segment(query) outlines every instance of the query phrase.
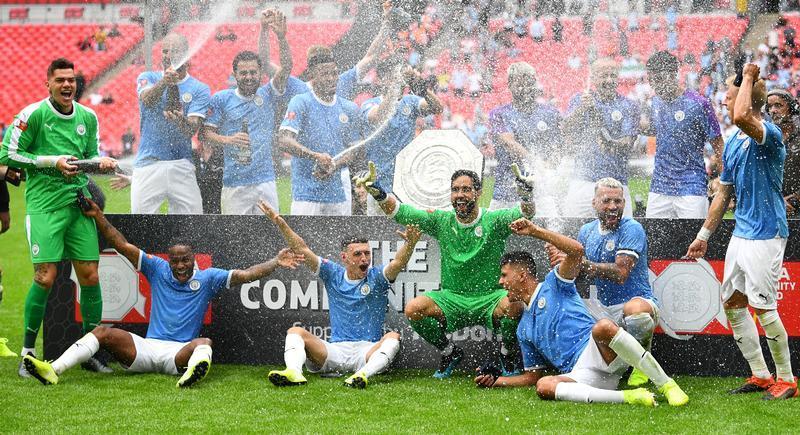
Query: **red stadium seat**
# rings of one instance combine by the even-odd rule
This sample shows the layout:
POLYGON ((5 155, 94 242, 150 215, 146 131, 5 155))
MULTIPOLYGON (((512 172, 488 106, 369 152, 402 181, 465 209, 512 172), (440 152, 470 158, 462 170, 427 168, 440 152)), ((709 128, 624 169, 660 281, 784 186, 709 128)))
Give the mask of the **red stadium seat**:
POLYGON ((242 6, 238 8, 237 12, 237 16, 240 17, 253 17, 255 16, 256 8, 252 6, 242 6))
POLYGON ((83 18, 84 12, 84 7, 69 7, 64 9, 64 18, 68 20, 71 19, 79 19, 83 18))
POLYGON ((24 21, 29 18, 29 8, 13 8, 9 10, 9 20, 15 20, 24 21))
POLYGON ((119 9, 119 14, 120 18, 132 18, 141 17, 140 8, 136 6, 127 6, 119 9))
POLYGON ((293 8, 293 15, 296 17, 309 17, 313 16, 313 6, 305 4, 303 5, 298 5, 293 8))

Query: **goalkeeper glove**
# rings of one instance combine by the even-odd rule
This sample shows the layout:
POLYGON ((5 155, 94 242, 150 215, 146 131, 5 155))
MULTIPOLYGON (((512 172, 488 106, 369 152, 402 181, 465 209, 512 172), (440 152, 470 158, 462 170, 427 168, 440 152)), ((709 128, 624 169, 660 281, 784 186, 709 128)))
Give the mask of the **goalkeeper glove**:
POLYGON ((534 194, 535 184, 533 176, 521 171, 519 167, 515 162, 510 166, 515 177, 516 190, 522 201, 523 202, 531 202, 534 194))
POLYGON ((377 175, 375 165, 371 160, 368 164, 369 169, 358 174, 352 179, 356 186, 363 186, 364 188, 376 201, 381 202, 387 199, 387 193, 377 181, 377 175))
POLYGON ((492 386, 502 374, 502 370, 491 360, 487 360, 483 365, 478 368, 477 373, 478 376, 486 375, 492 377, 492 386))

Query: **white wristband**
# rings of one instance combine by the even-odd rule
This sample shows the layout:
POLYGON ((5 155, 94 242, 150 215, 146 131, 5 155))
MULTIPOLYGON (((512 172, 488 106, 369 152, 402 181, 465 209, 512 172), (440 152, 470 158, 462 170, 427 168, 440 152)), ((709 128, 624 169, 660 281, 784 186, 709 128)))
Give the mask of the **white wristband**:
POLYGON ((704 227, 702 227, 700 231, 698 233, 696 237, 699 240, 705 241, 707 242, 713 233, 712 231, 704 227))
POLYGON ((59 156, 51 156, 37 156, 36 159, 35 166, 38 168, 55 168, 57 163, 62 157, 67 158, 70 156, 61 155, 59 156))

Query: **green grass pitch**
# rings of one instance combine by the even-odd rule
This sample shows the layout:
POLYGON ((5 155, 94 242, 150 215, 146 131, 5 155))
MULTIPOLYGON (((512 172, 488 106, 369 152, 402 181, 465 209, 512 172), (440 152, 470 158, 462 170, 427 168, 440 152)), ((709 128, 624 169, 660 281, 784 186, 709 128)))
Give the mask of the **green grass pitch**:
MULTIPOLYGON (((113 375, 98 375, 76 368, 62 375, 59 385, 45 387, 32 379, 20 379, 16 374, 17 358, 0 358, 0 433, 174 433, 178 432, 343 433, 576 433, 791 433, 800 410, 800 400, 777 403, 762 402, 757 395, 732 397, 723 392, 740 384, 741 379, 682 377, 676 378, 690 396, 689 405, 674 409, 663 403, 655 409, 618 405, 547 402, 539 400, 532 389, 482 390, 475 388, 467 371, 443 382, 430 377, 430 371, 396 371, 374 377, 366 391, 355 391, 342 386, 343 379, 324 379, 311 375, 308 386, 278 389, 267 382, 268 367, 214 365, 206 379, 188 391, 175 388, 176 378, 162 375, 132 375, 122 372, 116 364, 113 375)), ((4 301, 0 305, 0 336, 7 337, 13 350, 18 351, 21 343, 23 302, 33 274, 25 243, 23 190, 12 187, 12 229, 0 237, 0 264, 3 268, 4 301)), ((99 181, 108 195, 108 212, 129 212, 128 191, 109 192, 106 179, 99 181)), ((288 182, 278 183, 282 201, 288 197, 288 182)))

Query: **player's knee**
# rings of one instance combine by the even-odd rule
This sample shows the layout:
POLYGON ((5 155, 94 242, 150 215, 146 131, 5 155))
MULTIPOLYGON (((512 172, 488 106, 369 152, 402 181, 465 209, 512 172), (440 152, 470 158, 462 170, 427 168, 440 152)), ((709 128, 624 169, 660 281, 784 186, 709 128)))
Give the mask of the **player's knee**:
POLYGON ((393 332, 388 332, 388 333, 384 335, 383 339, 394 339, 400 341, 401 337, 399 333, 392 331, 393 332))
POLYGON ((301 327, 293 326, 287 330, 287 335, 290 334, 300 335, 302 337, 306 337, 304 336, 308 333, 305 329, 301 327))
POLYGON ((91 332, 97 339, 100 344, 102 345, 108 342, 110 335, 110 328, 106 326, 101 325, 94 328, 91 332))
POLYGON ((592 335, 596 341, 606 342, 614 337, 618 331, 619 327, 612 321, 608 319, 599 319, 595 324, 592 329, 592 335))
POLYGON ((748 300, 746 295, 736 290, 723 304, 725 309, 733 309, 746 308, 748 305, 748 300))
POLYGON ((55 267, 52 268, 44 267, 42 268, 37 268, 34 277, 34 282, 39 286, 44 289, 49 291, 52 287, 54 283, 56 276, 56 271, 55 267))
POLYGON ((628 316, 640 313, 646 313, 652 315, 654 314, 652 308, 649 303, 642 299, 637 297, 630 300, 623 305, 623 315, 628 316))
POLYGON ((210 346, 212 345, 212 340, 208 338, 199 338, 192 340, 192 344, 196 347, 197 346, 205 345, 210 346))
POLYGON ((84 272, 80 278, 79 276, 79 281, 81 285, 88 286, 97 286, 99 283, 99 275, 96 269, 95 270, 84 272))
POLYGON ((418 297, 411 300, 405 307, 404 312, 405 316, 410 320, 420 320, 426 316, 427 303, 426 298, 418 297))
POLYGON ((559 381, 555 377, 551 376, 547 376, 542 378, 537 382, 536 387, 537 396, 543 400, 555 400, 555 392, 556 386, 559 381))

